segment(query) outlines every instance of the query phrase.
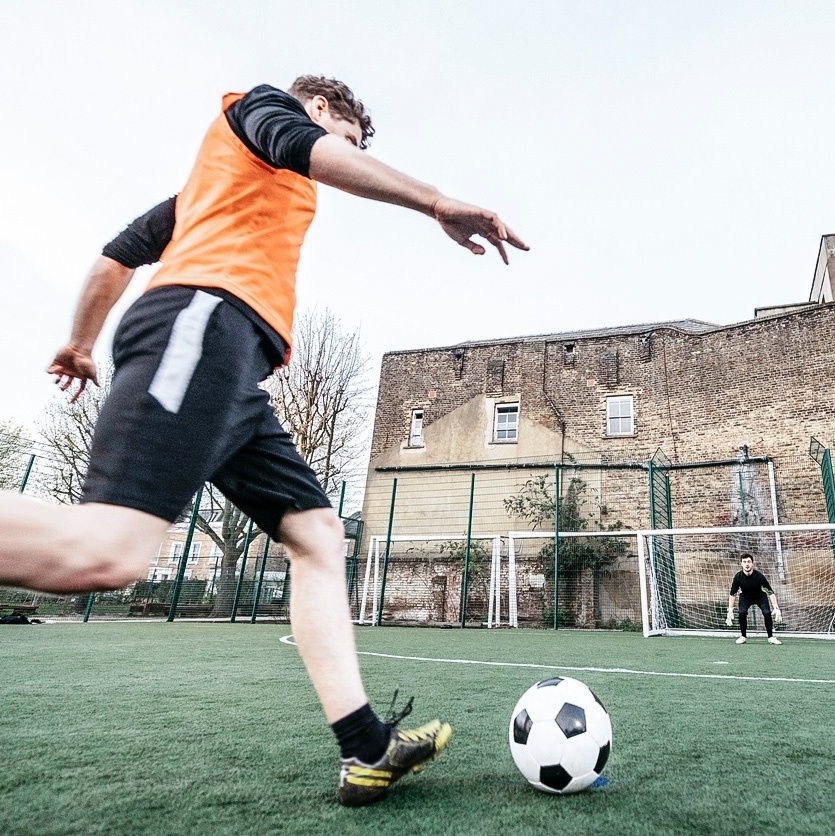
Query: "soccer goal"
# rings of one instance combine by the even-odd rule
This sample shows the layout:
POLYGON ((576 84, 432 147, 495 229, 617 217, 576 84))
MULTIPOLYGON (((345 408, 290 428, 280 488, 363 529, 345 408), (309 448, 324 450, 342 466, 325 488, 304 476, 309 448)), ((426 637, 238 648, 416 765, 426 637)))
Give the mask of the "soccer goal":
MULTIPOLYGON (((774 628, 790 635, 812 637, 835 638, 835 526, 827 524, 675 529, 637 532, 643 630, 645 636, 685 634, 696 635, 725 635, 738 629, 737 615, 733 628, 726 627, 725 620, 729 591, 734 574, 739 570, 740 555, 747 552, 754 556, 756 568, 766 576, 777 597, 784 623, 774 628)), ((749 609, 749 634, 765 631, 759 608, 749 609)))
POLYGON ((369 538, 357 623, 379 625, 384 621, 391 623, 445 624, 474 619, 491 623, 498 620, 501 594, 495 587, 502 538, 494 534, 482 534, 468 538, 465 534, 417 534, 375 535, 369 538), (461 617, 463 607, 465 619, 461 617))

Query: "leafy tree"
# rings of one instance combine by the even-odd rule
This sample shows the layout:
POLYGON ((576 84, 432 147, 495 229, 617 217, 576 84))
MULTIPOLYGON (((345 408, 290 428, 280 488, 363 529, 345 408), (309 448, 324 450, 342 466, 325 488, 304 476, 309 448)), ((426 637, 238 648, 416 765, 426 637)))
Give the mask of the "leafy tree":
MULTIPOLYGON (((559 539, 559 575, 566 587, 575 587, 578 593, 573 604, 572 620, 580 627, 593 627, 599 620, 599 571, 627 552, 626 544, 620 538, 572 537, 559 539)), ((590 495, 587 483, 575 475, 569 481, 559 503, 559 532, 599 531, 618 531, 625 527, 620 520, 607 524, 601 522, 607 510, 594 495, 590 495)), ((516 495, 503 499, 507 515, 528 521, 532 530, 539 530, 546 525, 552 532, 557 509, 554 483, 548 476, 542 475, 527 480, 516 495)), ((554 543, 552 539, 539 550, 538 556, 548 584, 553 592, 554 561, 554 543)))

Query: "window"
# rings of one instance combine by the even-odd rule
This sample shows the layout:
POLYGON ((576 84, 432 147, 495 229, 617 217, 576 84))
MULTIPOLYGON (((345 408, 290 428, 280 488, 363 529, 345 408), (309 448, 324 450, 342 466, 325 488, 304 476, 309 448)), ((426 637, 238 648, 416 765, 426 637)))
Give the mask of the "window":
POLYGON ((171 546, 170 554, 168 560, 169 563, 177 563, 182 553, 183 546, 183 542, 174 542, 171 546))
POLYGON ((518 434, 518 426, 519 406, 516 402, 515 404, 497 404, 495 408, 493 439, 494 442, 516 442, 518 434))
POLYGON ((198 542, 192 542, 190 550, 190 554, 188 559, 188 563, 195 563, 200 554, 202 543, 198 542))
POLYGON ((422 430, 424 413, 424 409, 416 409, 412 411, 409 441, 409 446, 414 447, 423 446, 422 430))
POLYGON ((613 436, 634 435, 633 408, 633 399, 631 395, 622 396, 608 397, 606 401, 607 411, 607 436, 613 436))

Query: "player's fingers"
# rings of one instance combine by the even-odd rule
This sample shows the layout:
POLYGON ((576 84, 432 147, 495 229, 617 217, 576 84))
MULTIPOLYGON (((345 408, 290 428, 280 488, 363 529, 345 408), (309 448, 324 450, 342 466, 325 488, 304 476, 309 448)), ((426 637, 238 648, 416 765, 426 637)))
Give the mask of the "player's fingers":
POLYGON ((508 257, 502 241, 495 241, 494 244, 506 266, 509 262, 508 257))
POLYGON ((463 246, 470 250, 473 254, 478 255, 483 255, 486 251, 484 247, 476 242, 469 239, 465 239, 459 242, 463 246))
POLYGON ((506 227, 506 232, 507 234, 505 239, 508 243, 517 248, 526 251, 530 249, 528 245, 523 242, 513 231, 506 227))

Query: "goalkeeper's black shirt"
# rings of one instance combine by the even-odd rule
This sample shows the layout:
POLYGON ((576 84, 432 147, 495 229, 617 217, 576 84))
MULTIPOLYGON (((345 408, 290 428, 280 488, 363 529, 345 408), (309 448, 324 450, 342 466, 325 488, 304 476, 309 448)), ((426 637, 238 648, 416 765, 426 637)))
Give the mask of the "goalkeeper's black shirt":
POLYGON ((773 589, 764 575, 755 568, 751 575, 747 575, 741 570, 734 576, 729 595, 733 596, 739 591, 743 597, 751 601, 756 601, 764 591, 767 595, 773 595, 773 589))

